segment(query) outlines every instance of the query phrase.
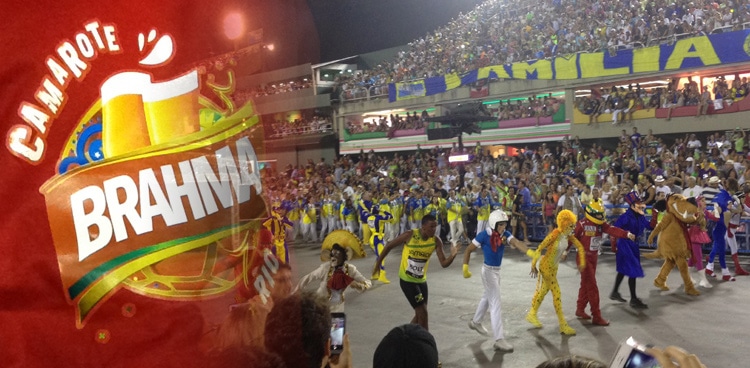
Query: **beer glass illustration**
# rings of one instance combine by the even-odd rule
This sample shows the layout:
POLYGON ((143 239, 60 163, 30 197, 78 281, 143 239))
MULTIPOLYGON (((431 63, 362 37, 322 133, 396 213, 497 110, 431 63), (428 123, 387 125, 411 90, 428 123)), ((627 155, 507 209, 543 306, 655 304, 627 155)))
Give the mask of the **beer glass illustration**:
POLYGON ((143 106, 150 140, 152 145, 164 143, 200 130, 198 97, 200 92, 197 71, 194 70, 184 75, 168 81, 153 83, 143 92, 143 106))
POLYGON ((121 155, 150 145, 143 100, 142 93, 150 87, 150 75, 136 72, 121 72, 107 79, 101 86, 102 118, 102 147, 105 157, 112 157, 121 155))

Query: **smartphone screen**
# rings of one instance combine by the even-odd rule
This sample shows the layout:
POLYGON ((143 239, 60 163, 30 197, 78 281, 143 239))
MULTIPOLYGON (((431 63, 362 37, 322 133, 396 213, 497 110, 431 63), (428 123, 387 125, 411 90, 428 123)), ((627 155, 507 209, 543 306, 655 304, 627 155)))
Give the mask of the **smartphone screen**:
POLYGON ((646 347, 639 344, 631 337, 630 337, 621 343, 610 364, 610 368, 661 368, 656 358, 646 353, 646 347))
POLYGON ((344 313, 331 313, 332 320, 331 327, 331 354, 339 354, 343 349, 343 339, 345 331, 345 326, 346 318, 344 313))
POLYGON ((661 367, 658 362, 654 357, 634 348, 624 365, 623 368, 659 368, 661 367))

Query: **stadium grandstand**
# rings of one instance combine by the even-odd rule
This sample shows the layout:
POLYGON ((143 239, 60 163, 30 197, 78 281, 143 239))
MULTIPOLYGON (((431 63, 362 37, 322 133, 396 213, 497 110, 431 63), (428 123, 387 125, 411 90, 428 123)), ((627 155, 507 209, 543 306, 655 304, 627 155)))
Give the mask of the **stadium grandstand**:
MULTIPOLYGON (((509 173, 509 185, 535 183, 533 203, 525 203, 530 219, 530 238, 539 238, 546 231, 540 211, 543 189, 572 182, 599 189, 607 182, 619 190, 639 188, 638 175, 628 178, 631 163, 642 174, 667 177, 674 190, 686 188, 689 176, 697 177, 699 187, 707 184, 706 170, 710 168, 724 180, 733 174, 743 185, 748 174, 744 131, 750 108, 749 90, 750 54, 745 45, 750 32, 750 12, 747 2, 579 1, 574 4, 557 0, 540 2, 488 1, 431 33, 404 46, 313 65, 306 65, 239 77, 237 91, 246 98, 254 98, 266 129, 265 136, 269 142, 264 161, 277 172, 273 186, 279 190, 302 178, 319 177, 303 192, 320 200, 328 193, 314 190, 316 182, 329 181, 380 188, 382 179, 390 180, 390 188, 412 187, 414 176, 427 180, 437 189, 450 190, 447 177, 460 176, 455 165, 440 157, 470 153, 468 167, 476 176, 466 182, 482 184, 482 174, 495 179, 509 173), (476 123, 476 134, 458 133, 435 120, 460 104, 480 103, 489 116, 476 123), (593 182, 584 174, 590 160, 598 172, 593 182)), ((742 248, 748 249, 746 237, 742 248)))

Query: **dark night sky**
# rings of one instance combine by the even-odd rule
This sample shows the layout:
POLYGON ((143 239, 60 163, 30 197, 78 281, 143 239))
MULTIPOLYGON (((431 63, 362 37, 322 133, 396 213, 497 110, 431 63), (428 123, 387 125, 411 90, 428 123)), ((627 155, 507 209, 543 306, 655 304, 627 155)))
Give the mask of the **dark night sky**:
POLYGON ((461 12, 467 13, 483 0, 307 0, 319 35, 320 43, 320 54, 322 62, 336 60, 341 58, 402 45, 421 37, 447 23, 461 12))

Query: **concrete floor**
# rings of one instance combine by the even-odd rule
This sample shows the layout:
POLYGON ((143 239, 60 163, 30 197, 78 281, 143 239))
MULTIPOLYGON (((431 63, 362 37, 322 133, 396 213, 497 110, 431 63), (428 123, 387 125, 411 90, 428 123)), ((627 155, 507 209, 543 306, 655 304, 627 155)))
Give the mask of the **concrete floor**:
MULTIPOLYGON (((434 254, 427 275, 429 286, 429 327, 437 342, 443 367, 533 367, 552 357, 571 354, 593 357, 608 363, 620 342, 630 336, 643 343, 658 346, 677 345, 698 356, 707 367, 750 367, 747 339, 750 326, 750 276, 738 277, 736 282, 711 281, 714 287, 710 289, 699 288, 703 295, 695 297, 686 295, 677 269, 672 272, 667 282, 672 290, 659 292, 652 283, 662 263, 657 260, 642 260, 646 277, 637 281, 637 294, 650 308, 636 311, 626 303, 613 302, 608 299, 616 275, 614 254, 606 252, 600 256, 597 273, 603 316, 612 322, 608 327, 594 326, 575 317, 575 304, 580 280, 572 253, 567 262, 560 265, 558 276, 562 291, 563 308, 569 324, 578 331, 576 336, 564 336, 560 334, 550 294, 545 298, 538 315, 544 327, 540 329, 533 328, 524 318, 529 309, 537 281, 529 276, 530 260, 516 251, 508 248, 503 263, 501 277, 503 320, 506 339, 516 347, 513 353, 500 353, 493 350, 491 337, 485 337, 468 328, 467 323, 472 316, 483 291, 481 277, 482 253, 473 253, 470 267, 473 277, 464 280, 461 271, 463 247, 452 265, 443 270, 434 254)), ((346 303, 347 324, 356 368, 371 367, 373 354, 382 337, 393 327, 410 322, 413 312, 398 285, 397 266, 401 251, 401 246, 390 254, 386 262, 390 284, 375 283, 373 287, 364 293, 348 290, 346 303)), ((291 261, 297 278, 320 266, 319 244, 305 244, 294 247, 291 261)), ((371 272, 375 259, 369 248, 367 258, 352 261, 366 276, 371 272)), ((621 294, 629 300, 627 277, 620 288, 621 294)), ((490 330, 489 315, 483 323, 490 330)), ((748 264, 748 259, 742 259, 743 266, 748 264)))

